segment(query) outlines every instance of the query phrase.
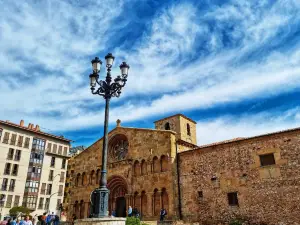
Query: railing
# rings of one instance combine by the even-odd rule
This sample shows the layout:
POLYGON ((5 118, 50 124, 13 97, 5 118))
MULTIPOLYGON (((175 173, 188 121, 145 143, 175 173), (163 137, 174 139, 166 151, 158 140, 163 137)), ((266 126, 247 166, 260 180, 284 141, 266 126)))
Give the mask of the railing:
POLYGON ((4 207, 8 208, 11 208, 12 202, 6 202, 6 206, 4 207))
POLYGON ((12 160, 13 158, 13 154, 8 154, 7 159, 8 160, 12 160))
POLYGON ((43 209, 43 204, 39 204, 38 207, 38 209, 43 209))
POLYGON ((5 169, 4 174, 5 175, 10 175, 10 169, 5 169))
POLYGON ((15 160, 16 161, 20 161, 20 157, 21 159, 20 155, 15 155, 14 161, 15 160))
POLYGON ((53 181, 53 176, 49 176, 48 181, 53 181))
POLYGON ((18 174, 18 170, 13 170, 12 174, 13 176, 17 176, 18 174))

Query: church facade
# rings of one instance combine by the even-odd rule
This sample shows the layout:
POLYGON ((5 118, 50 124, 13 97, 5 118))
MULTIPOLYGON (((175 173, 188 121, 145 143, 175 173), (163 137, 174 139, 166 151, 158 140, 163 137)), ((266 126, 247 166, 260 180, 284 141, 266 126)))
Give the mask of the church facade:
MULTIPOLYGON (((255 222, 274 224, 281 222, 289 224, 300 223, 299 215, 300 211, 300 129, 296 129, 273 133, 250 138, 239 138, 204 146, 197 146, 196 139, 196 122, 181 114, 155 121, 155 129, 149 129, 122 127, 119 120, 116 127, 109 133, 108 164, 108 187, 110 191, 109 204, 109 213, 115 210, 116 216, 124 217, 129 206, 136 207, 145 221, 158 220, 161 207, 168 211, 167 219, 172 221, 181 220, 188 222, 199 222, 205 224, 221 223, 237 217, 245 218, 255 222)), ((69 218, 74 214, 79 218, 85 218, 89 216, 90 210, 90 194, 99 185, 101 165, 102 139, 100 139, 78 155, 69 160, 68 166, 69 190, 65 204, 69 218)))

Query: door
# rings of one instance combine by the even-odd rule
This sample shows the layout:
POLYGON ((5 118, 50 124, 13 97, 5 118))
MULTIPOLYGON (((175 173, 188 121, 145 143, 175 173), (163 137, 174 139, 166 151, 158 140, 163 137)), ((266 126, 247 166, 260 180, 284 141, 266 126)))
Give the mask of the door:
POLYGON ((118 197, 116 200, 116 217, 126 217, 126 202, 125 197, 118 197))

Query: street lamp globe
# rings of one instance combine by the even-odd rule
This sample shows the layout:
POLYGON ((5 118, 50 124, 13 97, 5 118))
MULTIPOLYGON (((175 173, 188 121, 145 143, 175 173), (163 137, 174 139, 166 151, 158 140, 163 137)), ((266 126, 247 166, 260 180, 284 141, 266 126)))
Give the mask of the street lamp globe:
POLYGON ((94 74, 95 73, 99 73, 101 68, 102 62, 98 57, 94 57, 96 58, 91 61, 94 74))
POLYGON ((89 78, 90 76, 90 85, 91 87, 95 87, 96 86, 97 74, 93 73, 94 74, 90 74, 89 78))
POLYGON ((112 54, 113 53, 109 53, 105 56, 106 64, 108 67, 111 67, 114 61, 114 57, 115 58, 112 54))
POLYGON ((126 65, 126 62, 124 62, 119 66, 120 68, 122 76, 123 75, 127 76, 128 75, 128 71, 130 67, 127 63, 126 65))

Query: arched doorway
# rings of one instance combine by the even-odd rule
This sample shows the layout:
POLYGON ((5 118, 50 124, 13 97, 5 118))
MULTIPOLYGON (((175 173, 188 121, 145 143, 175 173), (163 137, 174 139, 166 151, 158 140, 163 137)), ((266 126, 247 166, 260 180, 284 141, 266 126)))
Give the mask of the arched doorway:
POLYGON ((114 211, 115 211, 117 217, 126 217, 126 201, 125 196, 128 192, 128 188, 126 180, 123 177, 119 176, 114 176, 107 180, 109 181, 108 182, 107 187, 110 191, 109 200, 109 212, 111 216, 113 210, 114 211))

